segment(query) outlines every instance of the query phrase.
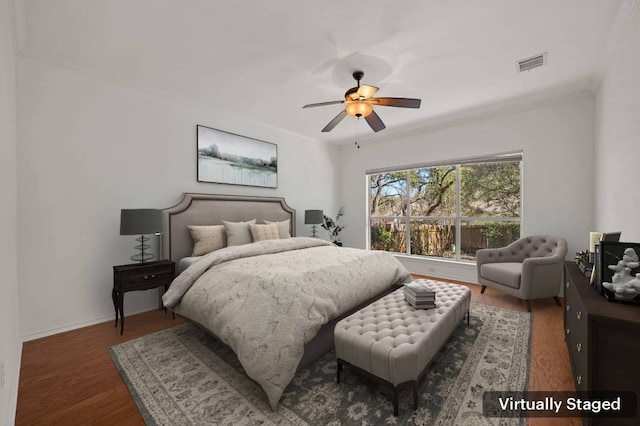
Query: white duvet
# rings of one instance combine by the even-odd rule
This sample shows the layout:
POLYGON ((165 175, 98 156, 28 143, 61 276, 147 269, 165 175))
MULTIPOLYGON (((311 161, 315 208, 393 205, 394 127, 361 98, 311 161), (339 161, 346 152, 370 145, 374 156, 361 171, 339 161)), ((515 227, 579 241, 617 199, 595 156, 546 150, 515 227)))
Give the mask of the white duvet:
POLYGON ((341 248, 320 239, 298 237, 287 239, 263 241, 245 245, 228 247, 208 254, 177 277, 163 297, 164 305, 207 328, 235 351, 247 374, 263 387, 274 410, 284 390, 293 377, 303 353, 303 348, 316 334, 321 326, 391 286, 410 281, 410 273, 388 252, 341 248))

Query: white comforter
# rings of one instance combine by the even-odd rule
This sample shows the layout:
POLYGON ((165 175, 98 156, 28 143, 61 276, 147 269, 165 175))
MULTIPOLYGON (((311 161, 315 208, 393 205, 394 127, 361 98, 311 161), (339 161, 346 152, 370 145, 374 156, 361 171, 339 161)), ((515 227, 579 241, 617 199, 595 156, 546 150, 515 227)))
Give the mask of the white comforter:
POLYGON ((391 286, 410 281, 408 272, 390 253, 338 247, 320 239, 298 237, 287 239, 265 241, 222 249, 207 255, 176 278, 163 298, 164 305, 206 327, 234 350, 248 375, 264 388, 271 406, 275 408, 285 388, 293 377, 303 353, 303 348, 316 334, 321 326, 391 286))

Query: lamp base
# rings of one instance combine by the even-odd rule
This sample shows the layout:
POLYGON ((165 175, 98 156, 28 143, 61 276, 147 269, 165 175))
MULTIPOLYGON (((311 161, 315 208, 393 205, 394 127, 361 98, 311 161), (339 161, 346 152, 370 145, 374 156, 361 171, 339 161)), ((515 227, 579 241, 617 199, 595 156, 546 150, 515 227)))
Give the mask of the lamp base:
POLYGON ((314 224, 312 226, 312 233, 311 237, 316 238, 317 238, 317 233, 316 228, 317 230, 317 226, 318 225, 314 224))
POLYGON ((136 262, 143 263, 147 262, 155 258, 154 254, 144 251, 152 247, 146 243, 151 239, 142 235, 135 240, 141 243, 133 247, 140 252, 130 257, 130 259, 136 262))

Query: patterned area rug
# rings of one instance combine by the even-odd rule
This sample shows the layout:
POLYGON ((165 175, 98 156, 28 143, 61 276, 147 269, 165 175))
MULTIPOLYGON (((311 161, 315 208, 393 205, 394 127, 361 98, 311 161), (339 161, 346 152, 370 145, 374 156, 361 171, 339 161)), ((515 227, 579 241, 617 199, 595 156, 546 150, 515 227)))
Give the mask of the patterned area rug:
POLYGON ((336 382, 335 352, 331 352, 298 373, 283 395, 277 411, 272 411, 262 389, 245 375, 232 351, 194 325, 187 323, 109 348, 112 358, 148 425, 372 425, 495 425, 524 424, 524 419, 485 418, 482 414, 482 393, 489 390, 521 391, 527 388, 531 321, 531 314, 472 302, 470 326, 462 322, 434 360, 419 385, 419 409, 412 411, 413 399, 410 387, 400 392, 400 417, 393 417, 390 386, 368 379, 345 366, 339 386, 336 382))

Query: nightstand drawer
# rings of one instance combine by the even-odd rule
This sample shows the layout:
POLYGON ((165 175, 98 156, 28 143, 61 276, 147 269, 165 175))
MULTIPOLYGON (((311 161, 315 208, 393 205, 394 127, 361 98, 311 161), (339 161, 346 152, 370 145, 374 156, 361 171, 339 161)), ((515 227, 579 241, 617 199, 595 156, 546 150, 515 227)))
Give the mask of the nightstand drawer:
POLYGON ((125 285, 131 282, 143 282, 173 279, 173 271, 167 268, 150 268, 143 270, 132 270, 121 274, 120 278, 125 285))
POLYGON ((134 289, 137 290, 142 290, 150 288, 155 288, 162 285, 169 285, 173 279, 173 273, 169 272, 159 273, 151 272, 147 274, 132 275, 127 277, 122 277, 121 286, 122 290, 125 291, 134 289))

